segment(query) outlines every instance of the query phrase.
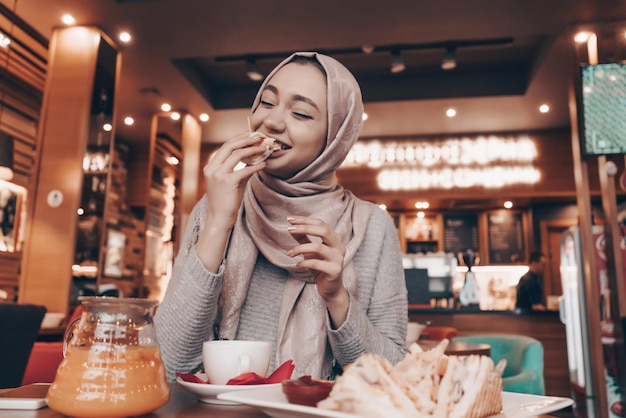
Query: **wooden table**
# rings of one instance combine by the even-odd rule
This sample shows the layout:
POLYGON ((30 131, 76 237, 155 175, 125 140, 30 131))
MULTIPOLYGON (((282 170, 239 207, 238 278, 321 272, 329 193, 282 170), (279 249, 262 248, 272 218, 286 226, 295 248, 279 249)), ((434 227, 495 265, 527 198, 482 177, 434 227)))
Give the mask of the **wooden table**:
MULTIPOLYGON (((482 344, 462 342, 456 342, 449 342, 444 352, 447 355, 469 355, 474 354, 490 356, 490 345, 486 344, 482 344)), ((428 350, 436 346, 440 341, 428 340, 419 340, 418 343, 423 350, 428 350)))
MULTIPOLYGON (((209 404, 198 401, 197 396, 186 391, 177 384, 170 384, 171 392, 170 400, 166 405, 150 414, 145 417, 155 418, 159 417, 166 418, 210 417, 221 418, 268 418, 268 416, 255 408, 244 406, 230 406, 209 404)), ((0 410, 0 416, 3 418, 65 418, 67 417, 54 411, 47 407, 42 409, 30 411, 24 410, 0 410)))
MULTIPOLYGON (((245 406, 239 406, 216 405, 203 403, 198 400, 197 396, 186 391, 177 384, 170 384, 171 392, 170 400, 166 405, 150 414, 144 415, 147 418, 203 418, 207 417, 216 418, 268 418, 270 417, 256 408, 245 406)), ((3 418, 68 418, 46 407, 38 410, 0 410, 0 416, 3 418)), ((553 415, 541 415, 541 417, 549 417, 553 415)))

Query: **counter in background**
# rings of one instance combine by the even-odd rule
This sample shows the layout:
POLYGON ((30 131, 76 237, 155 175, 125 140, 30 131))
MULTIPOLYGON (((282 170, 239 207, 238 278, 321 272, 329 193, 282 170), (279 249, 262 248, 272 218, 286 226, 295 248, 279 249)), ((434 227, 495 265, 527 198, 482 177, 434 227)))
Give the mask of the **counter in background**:
POLYGON ((544 375, 546 394, 553 396, 571 397, 571 390, 568 365, 565 325, 560 322, 559 313, 551 311, 540 311, 528 313, 520 313, 513 311, 494 311, 435 309, 417 309, 409 307, 409 320, 422 323, 429 321, 435 326, 450 326, 456 328, 460 336, 467 336, 492 333, 515 334, 530 336, 540 341, 544 348, 544 375))
MULTIPOLYGON (((528 266, 522 265, 478 265, 472 267, 472 271, 476 280, 479 291, 480 308, 484 310, 508 310, 515 308, 516 294, 516 287, 519 281, 520 277, 528 271, 528 266)), ((458 295, 464 285, 467 266, 458 266, 456 270, 456 274, 453 278, 453 292, 458 295)))
MULTIPOLYGON (((414 303, 426 303, 430 295, 431 302, 439 307, 449 306, 451 298, 458 296, 464 284, 467 267, 463 265, 459 265, 455 254, 441 253, 415 254, 407 254, 403 256, 403 262, 409 295, 416 299, 414 303), (413 295, 411 290, 416 290, 413 295)), ((516 288, 519 278, 529 270, 527 265, 474 265, 472 269, 479 291, 480 308, 484 310, 507 310, 515 308, 516 288)))

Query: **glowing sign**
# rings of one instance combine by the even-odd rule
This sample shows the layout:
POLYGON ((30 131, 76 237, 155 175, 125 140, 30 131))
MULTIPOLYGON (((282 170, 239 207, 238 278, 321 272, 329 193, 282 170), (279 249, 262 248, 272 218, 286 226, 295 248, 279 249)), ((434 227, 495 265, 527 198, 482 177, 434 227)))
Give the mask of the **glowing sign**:
POLYGON ((365 166, 380 170, 377 179, 379 187, 384 190, 411 190, 441 188, 445 189, 478 187, 495 188, 518 184, 535 184, 541 179, 541 172, 531 165, 537 156, 536 146, 528 136, 505 137, 495 136, 480 136, 472 138, 467 137, 432 141, 360 141, 355 144, 343 164, 343 168, 365 166))

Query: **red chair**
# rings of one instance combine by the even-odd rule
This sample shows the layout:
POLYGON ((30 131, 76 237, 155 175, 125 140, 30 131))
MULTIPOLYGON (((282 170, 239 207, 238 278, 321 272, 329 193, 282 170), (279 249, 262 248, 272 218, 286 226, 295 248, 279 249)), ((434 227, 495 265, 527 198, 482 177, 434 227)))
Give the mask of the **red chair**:
MULTIPOLYGON (((34 383, 49 383, 53 382, 56 375, 57 369, 63 359, 63 341, 58 341, 50 342, 36 341, 33 346, 22 381, 22 385, 34 383)), ((74 310, 67 322, 66 330, 82 313, 82 308, 79 304, 74 310)))

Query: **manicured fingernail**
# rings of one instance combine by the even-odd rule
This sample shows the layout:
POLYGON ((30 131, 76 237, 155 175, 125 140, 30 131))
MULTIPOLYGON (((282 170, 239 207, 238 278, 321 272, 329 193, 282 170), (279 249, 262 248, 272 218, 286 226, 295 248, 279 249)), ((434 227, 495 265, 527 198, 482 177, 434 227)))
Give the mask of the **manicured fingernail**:
POLYGON ((297 229, 297 227, 295 226, 288 226, 287 229, 289 231, 293 231, 297 229))
POLYGON ((292 221, 295 220, 295 217, 291 216, 288 216, 287 219, 288 221, 292 221))

